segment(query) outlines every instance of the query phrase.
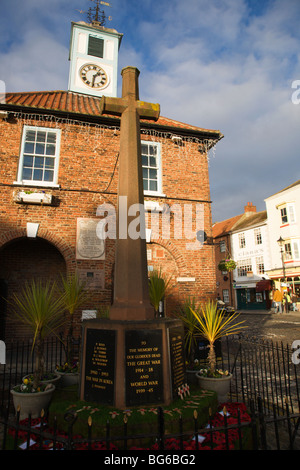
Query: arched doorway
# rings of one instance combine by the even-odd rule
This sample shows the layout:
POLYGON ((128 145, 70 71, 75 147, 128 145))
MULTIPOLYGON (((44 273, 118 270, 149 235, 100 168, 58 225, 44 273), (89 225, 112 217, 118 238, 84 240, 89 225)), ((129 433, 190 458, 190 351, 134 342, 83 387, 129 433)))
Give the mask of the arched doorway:
POLYGON ((0 327, 2 330, 2 337, 7 341, 14 339, 24 339, 31 336, 28 330, 22 325, 18 321, 12 314, 9 307, 9 301, 14 292, 19 292, 26 283, 33 279, 41 279, 46 281, 59 280, 61 275, 66 273, 66 263, 61 253, 54 245, 43 239, 39 238, 19 238, 4 245, 0 251, 0 283, 3 287, 7 302, 3 302, 0 306, 0 327))

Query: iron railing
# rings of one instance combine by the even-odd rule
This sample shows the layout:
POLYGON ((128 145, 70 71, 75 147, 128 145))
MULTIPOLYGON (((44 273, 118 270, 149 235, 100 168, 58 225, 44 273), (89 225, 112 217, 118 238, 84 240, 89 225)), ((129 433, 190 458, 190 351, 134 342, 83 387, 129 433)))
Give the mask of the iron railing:
MULTIPOLYGON (((246 404, 250 410, 252 427, 247 423, 252 435, 253 448, 269 448, 270 438, 274 448, 282 448, 280 441, 283 437, 285 448, 294 448, 298 436, 299 418, 299 387, 297 375, 297 365, 292 362, 292 348, 282 343, 275 343, 270 340, 258 340, 244 336, 227 337, 222 343, 221 354, 218 360, 218 366, 228 370, 233 374, 230 393, 229 402, 240 402, 246 404), (257 442, 253 438, 258 435, 257 442)), ((16 421, 12 407, 10 390, 15 385, 19 383, 21 378, 33 371, 35 358, 31 343, 22 342, 6 345, 6 364, 0 364, 0 412, 2 409, 2 429, 16 428, 23 425, 16 421)), ((45 354, 45 368, 53 370, 56 364, 61 364, 65 359, 64 350, 61 342, 54 338, 46 343, 45 354)), ((158 426, 159 432, 152 436, 158 446, 163 446, 171 439, 176 439, 177 444, 182 447, 185 438, 180 431, 180 421, 178 425, 179 432, 175 437, 164 433, 163 413, 157 414, 162 416, 158 426)), ((80 443, 85 447, 89 447, 99 441, 106 443, 116 439, 110 435, 110 424, 108 424, 104 437, 95 439, 90 437, 90 441, 85 439, 80 443)), ((56 442, 65 448, 74 441, 70 424, 69 435, 64 438, 58 435, 54 439, 54 448, 56 442)), ((122 446, 126 449, 126 443, 137 437, 130 434, 128 430, 128 424, 124 422, 124 434, 119 440, 123 442, 122 446)), ((237 422, 234 427, 238 433, 247 425, 241 422, 241 429, 237 422)), ((87 425, 89 434, 93 436, 92 428, 87 425)), ((195 434, 204 431, 195 427, 195 434)), ((70 423, 73 417, 69 415, 70 423)))
POLYGON ((293 351, 288 344, 279 343, 268 340, 260 340, 242 336, 237 338, 227 339, 226 344, 223 349, 223 360, 233 374, 233 379, 231 389, 231 400, 248 402, 252 399, 256 401, 259 396, 262 400, 262 404, 266 413, 273 414, 273 406, 275 406, 277 414, 285 413, 287 402, 292 412, 298 412, 300 403, 297 365, 293 363, 292 359, 293 351))
POLYGON ((29 419, 20 421, 18 412, 16 417, 3 416, 0 420, 0 426, 2 423, 2 441, 0 445, 0 449, 5 450, 29 449, 34 450, 88 450, 133 451, 137 450, 162 451, 236 450, 299 450, 299 444, 295 442, 296 434, 299 426, 300 414, 291 414, 288 405, 286 416, 277 416, 275 405, 273 409, 274 413, 273 417, 266 417, 263 412, 261 398, 257 399, 257 408, 252 399, 249 404, 249 410, 246 415, 237 408, 234 417, 226 410, 222 411, 223 418, 215 423, 214 418, 210 416, 207 426, 199 426, 196 413, 190 420, 190 432, 182 432, 182 418, 178 417, 178 432, 171 434, 165 432, 165 422, 164 413, 161 407, 157 408, 157 432, 141 434, 131 434, 127 419, 124 419, 123 434, 116 436, 112 431, 111 423, 107 422, 102 435, 94 435, 92 421, 88 420, 86 424, 87 431, 85 437, 74 435, 73 427, 77 419, 76 413, 68 413, 64 416, 67 423, 67 431, 62 433, 58 430, 55 418, 52 428, 48 423, 48 416, 43 416, 36 420, 29 419), (282 433, 282 426, 283 422, 288 430, 287 434, 282 433), (149 442, 145 447, 141 444, 142 440, 149 442), (139 445, 133 445, 137 441, 139 445), (273 434, 269 432, 273 429, 273 434))

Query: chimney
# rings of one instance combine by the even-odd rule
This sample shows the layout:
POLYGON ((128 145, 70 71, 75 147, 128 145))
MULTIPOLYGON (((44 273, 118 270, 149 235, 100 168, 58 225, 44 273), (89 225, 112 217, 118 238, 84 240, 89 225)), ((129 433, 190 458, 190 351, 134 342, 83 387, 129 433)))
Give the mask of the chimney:
POLYGON ((248 202, 246 206, 244 206, 244 213, 247 215, 251 215, 252 213, 256 213, 256 206, 253 206, 252 202, 248 202))

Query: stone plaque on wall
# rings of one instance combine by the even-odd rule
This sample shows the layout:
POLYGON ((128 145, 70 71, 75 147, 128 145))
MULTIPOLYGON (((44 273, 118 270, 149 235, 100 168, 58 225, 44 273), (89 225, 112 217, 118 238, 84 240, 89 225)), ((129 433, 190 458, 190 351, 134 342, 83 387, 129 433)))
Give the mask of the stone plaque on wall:
POLYGON ((99 223, 99 219, 79 218, 78 217, 77 222, 76 254, 76 259, 101 260, 105 260, 105 240, 98 236, 101 231, 97 227, 99 223))
POLYGON ((112 405, 114 401, 115 360, 116 330, 87 329, 86 336, 85 372, 84 377, 84 399, 87 401, 94 401, 112 405))
POLYGON ((183 385, 185 381, 185 374, 184 351, 184 332, 182 328, 178 327, 168 329, 169 337, 169 347, 171 370, 172 392, 174 400, 177 396, 177 392, 179 387, 183 385))
POLYGON ((93 270, 77 269, 77 273, 80 280, 80 281, 84 283, 87 289, 92 290, 104 290, 105 288, 105 272, 104 268, 102 269, 93 270))
POLYGON ((162 330, 127 330, 125 335, 126 387, 126 406, 132 406, 142 404, 159 403, 163 397, 163 384, 162 361, 162 330))

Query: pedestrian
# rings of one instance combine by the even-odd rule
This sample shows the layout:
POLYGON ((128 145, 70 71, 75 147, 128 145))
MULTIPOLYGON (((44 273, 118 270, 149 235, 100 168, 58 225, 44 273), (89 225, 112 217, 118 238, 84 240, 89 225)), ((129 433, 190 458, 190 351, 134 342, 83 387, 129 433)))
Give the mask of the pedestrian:
POLYGON ((283 311, 284 309, 285 313, 288 313, 289 311, 289 306, 291 302, 291 298, 290 297, 289 292, 285 292, 283 298, 283 311))
POLYGON ((276 288, 273 294, 273 300, 275 304, 275 309, 276 309, 275 313, 282 313, 282 304, 283 296, 281 292, 277 289, 276 288))
POLYGON ((291 299, 292 305, 292 309, 293 311, 297 311, 297 302, 298 298, 294 292, 292 292, 291 299))

